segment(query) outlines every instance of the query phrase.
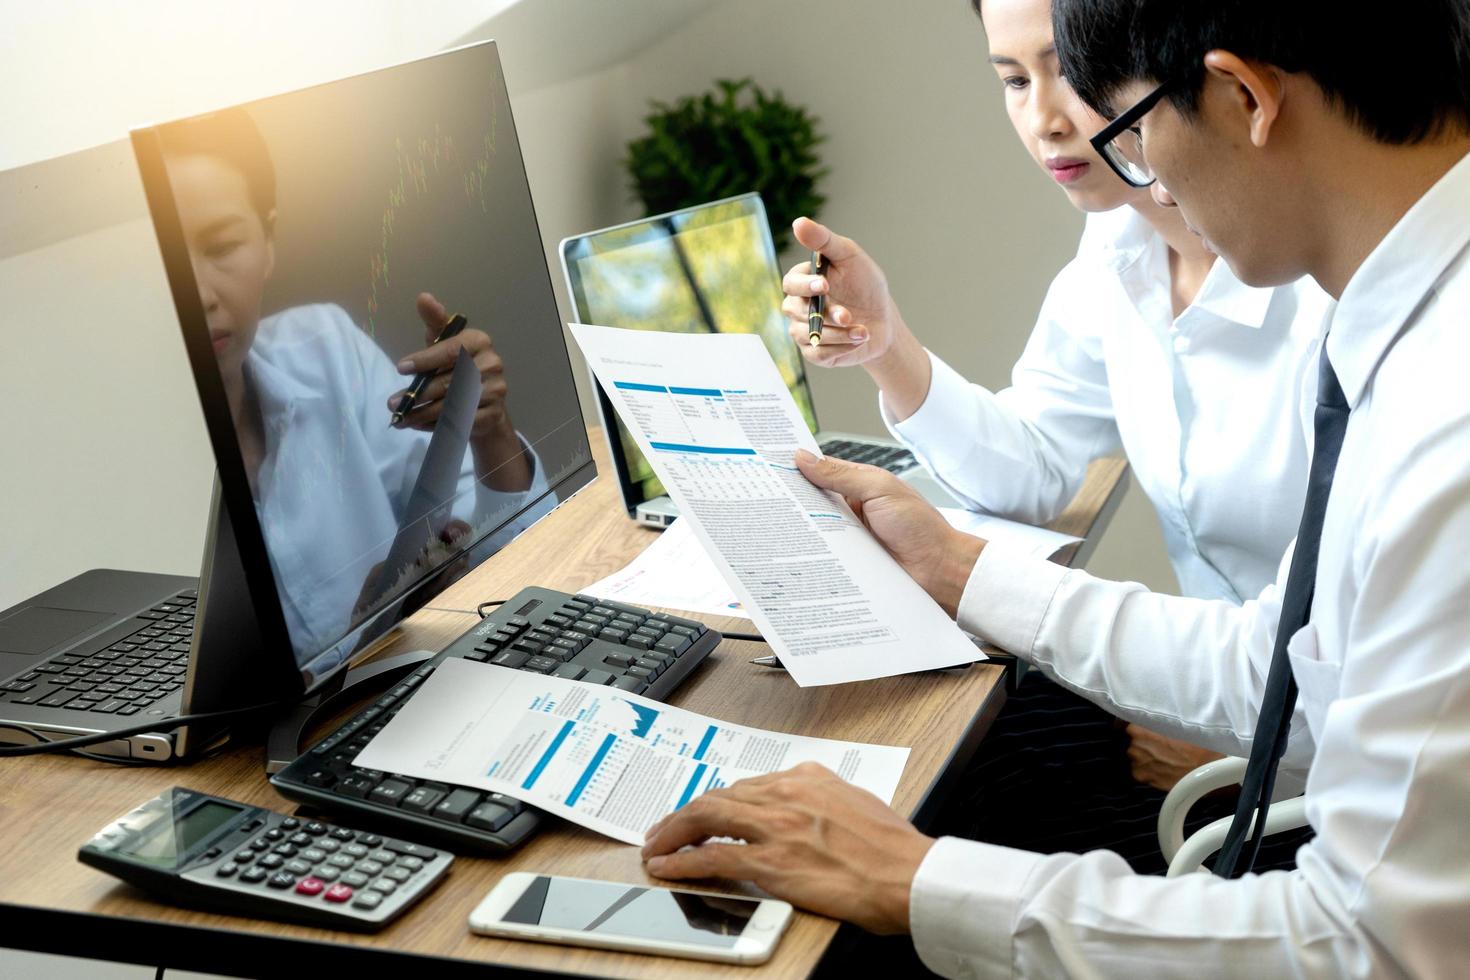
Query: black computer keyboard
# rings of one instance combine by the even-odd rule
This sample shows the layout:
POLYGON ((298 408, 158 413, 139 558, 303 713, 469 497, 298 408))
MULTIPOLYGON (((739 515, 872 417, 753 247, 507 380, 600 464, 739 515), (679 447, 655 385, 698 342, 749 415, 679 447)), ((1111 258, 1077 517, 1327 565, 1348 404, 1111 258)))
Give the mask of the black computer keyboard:
POLYGON ((102 714, 133 715, 180 689, 184 681, 192 639, 197 593, 191 589, 136 615, 145 625, 95 651, 76 647, 50 658, 0 686, 0 702, 65 708, 102 714))
POLYGON ((857 443, 845 440, 832 440, 820 446, 823 454, 850 461, 875 465, 894 473, 899 473, 916 465, 915 459, 910 451, 902 447, 897 447, 867 443, 857 443))
POLYGON ((526 588, 416 671, 271 778, 272 783, 284 796, 340 815, 351 822, 462 851, 499 852, 520 846, 548 817, 510 796, 355 767, 351 762, 446 658, 457 657, 606 685, 664 700, 718 644, 722 635, 698 622, 614 602, 538 588, 526 588))

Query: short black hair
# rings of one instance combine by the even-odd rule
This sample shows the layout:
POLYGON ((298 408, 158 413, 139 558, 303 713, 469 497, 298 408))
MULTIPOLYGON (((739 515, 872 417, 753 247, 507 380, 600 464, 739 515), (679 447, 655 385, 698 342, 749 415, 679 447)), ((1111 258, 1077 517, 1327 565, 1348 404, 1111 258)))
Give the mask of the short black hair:
POLYGON ((205 155, 221 159, 244 176, 251 203, 265 225, 270 229, 270 214, 276 207, 276 173, 267 145, 256 123, 246 110, 237 107, 160 126, 159 130, 163 151, 166 156, 205 155))
POLYGON ((1174 82, 1169 100, 1186 116, 1196 111, 1205 75, 1203 56, 1218 48, 1312 78, 1327 98, 1374 139, 1387 144, 1410 144, 1435 137, 1451 129, 1470 131, 1470 0, 1395 0, 1373 16, 1335 0, 1052 0, 1054 31, 1062 72, 1082 100, 1106 116, 1117 114, 1112 99, 1119 87, 1132 81, 1174 82))

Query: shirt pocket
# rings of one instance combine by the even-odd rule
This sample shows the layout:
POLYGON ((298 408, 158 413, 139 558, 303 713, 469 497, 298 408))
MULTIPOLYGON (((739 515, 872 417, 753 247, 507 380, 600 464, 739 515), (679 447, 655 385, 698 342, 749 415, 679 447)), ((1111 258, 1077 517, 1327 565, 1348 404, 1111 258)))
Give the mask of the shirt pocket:
POLYGON ((1309 623, 1292 636, 1287 646, 1288 659, 1299 691, 1298 701, 1314 741, 1320 741, 1327 710, 1340 693, 1341 665, 1322 659, 1318 635, 1315 627, 1309 623))

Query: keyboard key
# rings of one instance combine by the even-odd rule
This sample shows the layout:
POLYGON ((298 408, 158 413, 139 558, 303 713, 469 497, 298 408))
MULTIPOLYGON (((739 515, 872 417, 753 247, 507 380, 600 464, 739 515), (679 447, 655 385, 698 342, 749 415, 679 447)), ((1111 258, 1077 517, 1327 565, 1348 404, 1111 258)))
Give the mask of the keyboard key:
POLYGON ((451 791, 449 795, 434 808, 433 815, 441 819, 454 822, 459 822, 463 821, 467 813, 477 805, 481 798, 481 794, 476 791, 462 788, 458 788, 451 791))
POLYGON ((621 668, 631 667, 635 659, 632 655, 620 653, 607 654, 604 658, 604 663, 621 668))
POLYGON ((641 694, 647 689, 648 685, 640 678, 633 676, 625 675, 614 680, 611 686, 626 691, 633 693, 641 694))
POLYGON ((442 791, 420 787, 415 789, 405 797, 401 805, 402 809, 412 812, 429 814, 445 795, 442 791))
POLYGON ((610 672, 598 669, 590 669, 580 680, 590 683, 606 685, 612 682, 614 675, 610 672))
POLYGON ((525 664, 523 669, 540 673, 548 673, 560 666, 559 661, 553 658, 544 656, 536 656, 530 658, 525 664))
POLYGON ((467 825, 492 832, 496 832, 510 822, 514 815, 510 810, 497 804, 488 802, 479 805, 472 811, 464 821, 467 825))
POLYGON ((55 692, 38 702, 43 706, 58 706, 65 705, 76 696, 76 692, 64 689, 55 692))
POLYGON ((635 662, 635 666, 652 671, 657 675, 665 669, 665 665, 659 661, 649 658, 640 658, 635 662))
POLYGON ((669 632, 678 634, 686 637, 692 641, 698 638, 701 632, 685 626, 677 625, 670 626, 669 632))
POLYGON ((36 684, 15 680, 0 686, 0 690, 18 692, 22 692, 30 690, 34 688, 36 684))
POLYGON ((641 651, 646 651, 652 649, 655 642, 655 638, 640 634, 633 634, 625 641, 625 645, 641 651))
POLYGON ((491 660, 491 663, 497 665, 514 669, 518 669, 530 659, 530 655, 522 652, 514 651, 505 651, 500 654, 491 660))
POLYGON ((650 670, 636 666, 632 666, 624 673, 644 681, 651 682, 657 675, 657 671, 650 670))
POLYGON ((541 642, 528 639, 521 639, 512 645, 512 650, 520 651, 529 655, 535 655, 540 653, 545 645, 541 642))
POLYGON ((564 663, 557 668, 553 673, 554 676, 560 677, 572 680, 577 680, 581 678, 586 671, 585 668, 579 665, 570 663, 564 663))
POLYGON ((620 645, 630 636, 628 631, 609 627, 602 630, 597 634, 600 639, 620 645))
POLYGON ((391 806, 397 806, 402 800, 413 788, 412 784, 401 780, 389 779, 372 789, 368 795, 371 800, 391 806))
POLYGON ((655 650, 668 653, 676 657, 681 654, 691 646, 691 641, 686 637, 671 633, 655 643, 655 650))

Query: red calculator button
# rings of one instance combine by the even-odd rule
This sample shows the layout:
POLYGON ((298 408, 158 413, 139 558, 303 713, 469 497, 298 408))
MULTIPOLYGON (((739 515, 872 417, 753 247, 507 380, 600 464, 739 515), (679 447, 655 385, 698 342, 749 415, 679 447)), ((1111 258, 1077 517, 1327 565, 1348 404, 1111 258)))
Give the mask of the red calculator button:
POLYGON ((337 883, 328 888, 323 895, 324 899, 330 902, 346 902, 353 896, 354 892, 350 886, 341 883, 337 883))
POLYGON ((314 877, 308 877, 301 880, 296 886, 295 891, 300 894, 311 896, 320 893, 326 887, 323 881, 314 877))

